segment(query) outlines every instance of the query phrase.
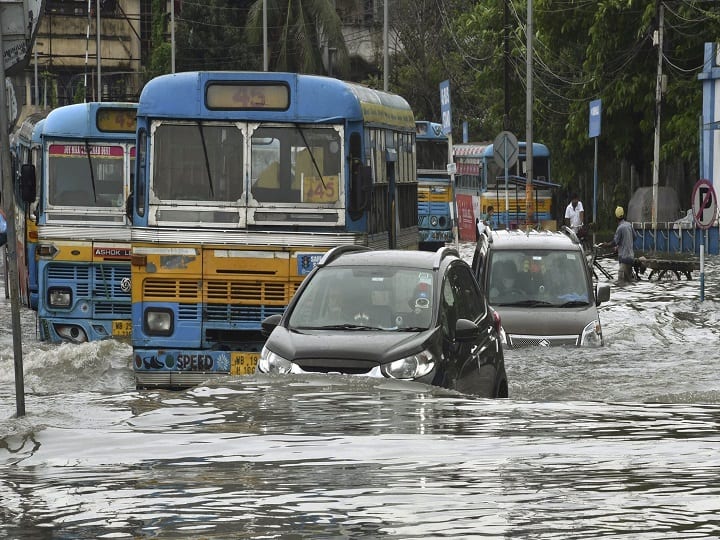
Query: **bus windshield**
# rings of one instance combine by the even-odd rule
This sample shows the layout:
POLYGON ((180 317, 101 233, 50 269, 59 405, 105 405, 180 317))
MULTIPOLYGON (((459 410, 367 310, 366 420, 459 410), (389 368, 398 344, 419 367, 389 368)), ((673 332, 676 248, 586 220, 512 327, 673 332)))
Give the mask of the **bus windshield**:
POLYGON ((48 158, 48 204, 58 206, 85 207, 108 207, 119 208, 124 205, 124 185, 125 151, 123 146, 117 145, 50 144, 48 158))
POLYGON ((331 128, 301 127, 296 125, 291 127, 259 127, 252 136, 251 187, 252 196, 261 203, 336 203, 339 199, 339 185, 341 161, 340 137, 337 131, 331 128))
POLYGON ((186 123, 162 123, 157 126, 153 139, 154 152, 153 161, 153 186, 155 198, 165 201, 204 201, 227 202, 237 201, 242 195, 243 163, 243 146, 244 136, 236 124, 186 123))

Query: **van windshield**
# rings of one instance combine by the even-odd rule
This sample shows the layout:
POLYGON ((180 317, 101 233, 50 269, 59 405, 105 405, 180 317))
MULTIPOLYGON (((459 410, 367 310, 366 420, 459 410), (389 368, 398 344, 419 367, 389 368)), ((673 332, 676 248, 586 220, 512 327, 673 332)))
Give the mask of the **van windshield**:
POLYGON ((567 307, 584 306, 590 303, 590 288, 585 259, 579 251, 547 250, 522 251, 506 250, 499 250, 492 253, 487 280, 487 288, 489 303, 494 306, 505 306, 512 305, 532 307, 567 307))

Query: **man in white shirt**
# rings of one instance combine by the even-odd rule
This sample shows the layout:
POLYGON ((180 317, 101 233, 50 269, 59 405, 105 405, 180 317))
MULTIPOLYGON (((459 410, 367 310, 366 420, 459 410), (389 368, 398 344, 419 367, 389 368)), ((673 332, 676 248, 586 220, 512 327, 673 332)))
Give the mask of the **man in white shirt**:
POLYGON ((582 204, 579 200, 577 193, 573 193, 571 196, 571 201, 567 206, 565 212, 565 224, 573 230, 577 234, 579 233, 584 223, 584 209, 582 204))

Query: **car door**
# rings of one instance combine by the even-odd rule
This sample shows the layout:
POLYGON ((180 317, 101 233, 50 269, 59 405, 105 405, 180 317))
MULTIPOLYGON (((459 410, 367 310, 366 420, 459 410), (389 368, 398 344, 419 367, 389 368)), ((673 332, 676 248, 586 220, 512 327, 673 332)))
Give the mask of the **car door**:
POLYGON ((452 295, 453 301, 452 345, 448 350, 448 354, 452 355, 450 361, 455 380, 454 387, 460 391, 486 396, 493 396, 498 365, 498 356, 497 337, 494 333, 492 315, 470 268, 465 264, 454 264, 447 274, 446 284, 448 288, 448 295, 452 295), (463 319, 473 322, 478 328, 471 336, 458 337, 454 331, 458 319, 463 319))

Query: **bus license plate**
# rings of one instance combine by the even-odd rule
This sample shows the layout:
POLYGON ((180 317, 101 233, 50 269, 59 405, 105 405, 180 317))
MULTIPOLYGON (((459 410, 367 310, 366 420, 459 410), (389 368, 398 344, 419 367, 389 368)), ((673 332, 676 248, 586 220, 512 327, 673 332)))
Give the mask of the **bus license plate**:
POLYGON ((231 364, 230 375, 250 375, 255 373, 255 370, 260 354, 256 352, 231 352, 231 364))
POLYGON ((131 336, 132 324, 131 320, 113 320, 112 325, 112 335, 115 337, 127 337, 131 336))

